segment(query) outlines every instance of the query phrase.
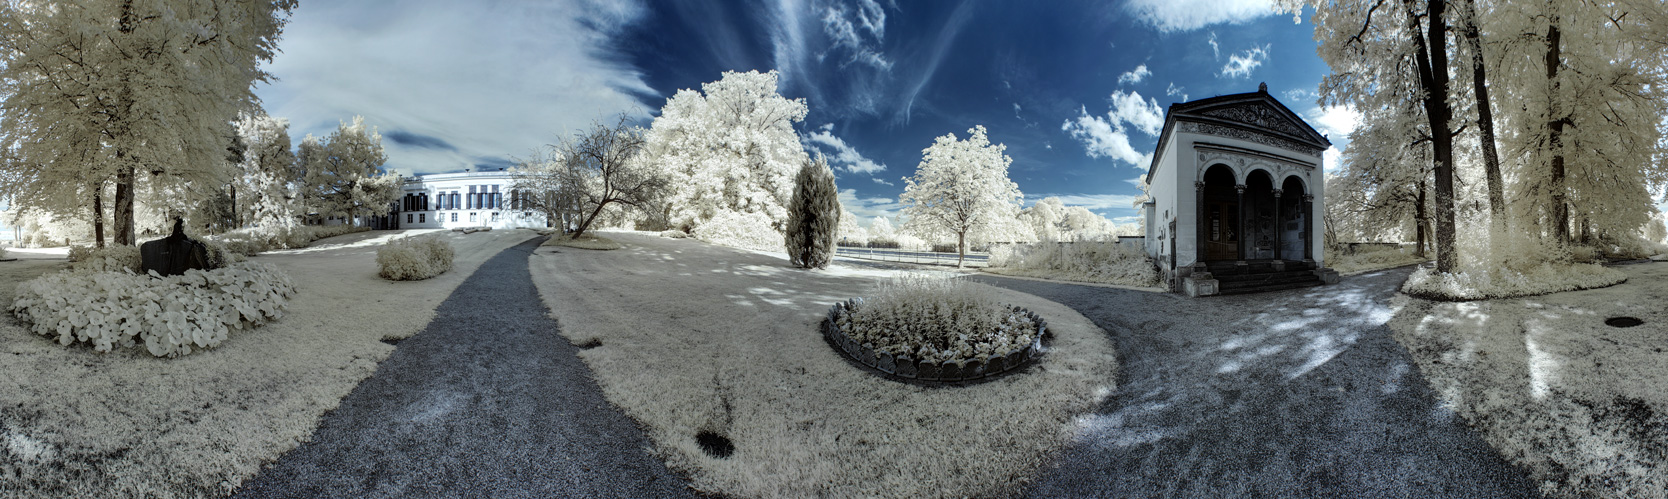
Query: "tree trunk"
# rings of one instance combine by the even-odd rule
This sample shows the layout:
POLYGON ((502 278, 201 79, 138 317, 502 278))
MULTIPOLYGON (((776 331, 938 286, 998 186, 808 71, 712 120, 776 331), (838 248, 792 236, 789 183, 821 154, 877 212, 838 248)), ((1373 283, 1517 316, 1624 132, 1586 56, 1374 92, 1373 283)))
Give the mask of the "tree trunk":
POLYGON ((1448 62, 1444 0, 1427 0, 1428 24, 1424 38, 1418 35, 1418 20, 1410 0, 1407 12, 1415 46, 1417 50, 1416 60, 1425 95, 1423 101, 1432 140, 1435 211, 1435 234, 1437 254, 1437 271, 1448 273, 1457 271, 1455 205, 1453 177, 1452 131, 1447 126, 1452 114, 1448 99, 1448 62))
POLYGON ((1417 252, 1419 257, 1424 258, 1427 254, 1427 236, 1428 216, 1426 212, 1426 182, 1424 178, 1421 178, 1418 186, 1415 213, 1415 225, 1417 245, 1417 252))
POLYGON ((607 203, 599 203, 595 209, 588 216, 583 219, 577 229, 573 231, 571 238, 575 239, 579 238, 588 227, 598 216, 607 203))
MULTIPOLYGON (((134 213, 134 168, 130 165, 121 165, 118 170, 114 203, 113 226, 115 233, 115 244, 131 246, 136 245, 134 213)), ((123 161, 123 153, 119 150, 116 155, 119 163, 123 161)))
MULTIPOLYGON (((1559 25, 1559 17, 1555 11, 1548 13, 1548 25, 1546 38, 1547 48, 1544 61, 1548 88, 1547 115, 1548 137, 1548 147, 1550 155, 1550 181, 1553 234, 1556 243, 1562 246, 1571 241, 1569 212, 1564 183, 1566 172, 1565 159, 1561 137, 1566 119, 1558 115, 1557 96, 1560 86, 1557 79, 1560 67, 1561 32, 1559 25)), ((1549 1, 1548 10, 1554 9, 1553 4, 1549 1)))
POLYGON ((962 268, 965 255, 965 231, 958 232, 958 260, 957 269, 962 268))
POLYGON ((105 231, 103 211, 102 192, 102 181, 95 188, 93 196, 93 223, 95 235, 95 243, 96 247, 101 249, 105 247, 105 231))
POLYGON ((1487 183, 1492 227, 1497 236, 1505 230, 1505 206, 1503 184, 1497 152, 1496 139, 1492 113, 1492 105, 1488 92, 1486 73, 1474 0, 1466 0, 1460 3, 1465 10, 1465 18, 1464 35, 1471 54, 1471 61, 1473 76, 1473 89, 1477 103, 1481 148, 1483 156, 1487 183))

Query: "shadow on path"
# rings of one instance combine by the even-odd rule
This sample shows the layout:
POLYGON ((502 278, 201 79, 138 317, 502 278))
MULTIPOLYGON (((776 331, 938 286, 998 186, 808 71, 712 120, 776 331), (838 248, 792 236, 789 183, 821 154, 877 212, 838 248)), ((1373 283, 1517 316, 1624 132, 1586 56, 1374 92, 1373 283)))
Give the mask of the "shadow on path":
POLYGON ((560 336, 530 278, 527 258, 543 239, 539 237, 503 251, 480 266, 436 311, 436 317, 425 330, 405 341, 332 412, 326 414, 311 441, 296 448, 243 484, 235 497, 688 497, 685 482, 648 453, 649 444, 635 423, 608 404, 571 344, 560 336))
POLYGON ((1028 495, 1042 497, 1540 497, 1524 471, 1503 459, 1450 410, 1441 406, 1405 349, 1393 340, 1387 322, 1393 314, 1388 304, 1410 268, 1354 276, 1337 285, 1262 294, 1191 299, 1175 295, 981 276, 975 279, 1059 302, 1078 311, 1112 334, 1121 367, 1117 393, 1083 420, 1078 434, 1052 467, 1043 472, 1028 495))

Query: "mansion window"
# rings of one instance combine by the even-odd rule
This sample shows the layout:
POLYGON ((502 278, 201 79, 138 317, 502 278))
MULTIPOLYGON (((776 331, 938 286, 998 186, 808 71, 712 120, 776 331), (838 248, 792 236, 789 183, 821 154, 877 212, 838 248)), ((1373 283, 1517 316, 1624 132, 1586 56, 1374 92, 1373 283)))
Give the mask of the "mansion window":
POLYGON ((418 215, 418 223, 426 223, 426 214, 420 213, 418 215))
POLYGON ((469 221, 473 223, 473 222, 477 222, 477 213, 473 212, 472 211, 469 215, 469 221))
POLYGON ((451 213, 451 222, 457 222, 458 218, 457 213, 453 212, 455 213, 451 213))

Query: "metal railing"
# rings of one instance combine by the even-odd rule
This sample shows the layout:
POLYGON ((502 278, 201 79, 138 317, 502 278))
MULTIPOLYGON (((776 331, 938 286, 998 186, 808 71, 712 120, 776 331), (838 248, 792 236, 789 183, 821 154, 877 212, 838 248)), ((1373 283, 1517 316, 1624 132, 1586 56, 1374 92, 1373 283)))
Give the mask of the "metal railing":
MULTIPOLYGON (((945 253, 932 251, 928 248, 917 249, 905 248, 890 249, 886 248, 869 248, 840 246, 836 250, 836 256, 888 262, 909 263, 913 264, 955 266, 958 259, 958 254, 953 252, 945 253)), ((986 252, 969 252, 965 254, 964 267, 983 267, 988 265, 990 255, 986 252)))

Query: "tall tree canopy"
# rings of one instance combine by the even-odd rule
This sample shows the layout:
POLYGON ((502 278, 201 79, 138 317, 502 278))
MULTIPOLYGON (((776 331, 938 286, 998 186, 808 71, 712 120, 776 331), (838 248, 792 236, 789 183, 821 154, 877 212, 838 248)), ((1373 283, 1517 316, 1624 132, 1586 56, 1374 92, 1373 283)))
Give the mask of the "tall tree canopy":
POLYGON ((720 212, 761 213, 774 222, 779 233, 787 218, 787 206, 793 190, 793 176, 808 157, 793 126, 807 115, 807 105, 803 99, 787 99, 778 94, 778 72, 752 72, 725 72, 719 81, 703 84, 701 91, 682 89, 668 100, 646 135, 648 160, 674 178, 672 191, 667 200, 671 225, 689 231, 711 219, 720 212))
POLYGON ((296 0, 8 0, 0 10, 0 92, 8 96, 0 105, 0 149, 7 150, 0 187, 13 201, 59 212, 90 201, 96 210, 95 225, 102 231, 104 187, 113 183, 113 219, 116 244, 135 244, 134 203, 139 181, 163 184, 153 192, 211 193, 207 186, 223 186, 232 171, 224 156, 236 113, 256 106, 253 85, 270 77, 257 64, 272 59, 279 35, 296 0))
POLYGON ((303 171, 303 199, 308 212, 320 217, 348 219, 386 214, 400 195, 401 185, 398 175, 383 172, 381 167, 387 160, 381 144, 381 137, 374 127, 367 127, 361 116, 355 116, 351 122, 344 122, 324 140, 308 134, 298 148, 297 158, 303 171))

